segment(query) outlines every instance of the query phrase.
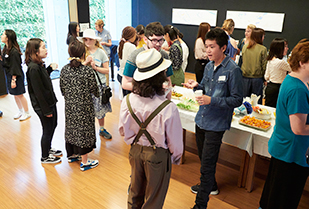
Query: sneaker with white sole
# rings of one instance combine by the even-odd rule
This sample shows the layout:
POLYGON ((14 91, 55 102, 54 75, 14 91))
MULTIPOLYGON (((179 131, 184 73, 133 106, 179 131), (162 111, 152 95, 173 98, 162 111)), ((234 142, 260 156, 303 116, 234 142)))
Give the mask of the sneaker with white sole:
POLYGON ((102 136, 107 139, 111 139, 112 137, 112 136, 109 132, 108 133, 106 129, 102 130, 100 130, 99 135, 102 136))
POLYGON ((68 158, 68 162, 70 163, 82 160, 81 156, 79 155, 73 155, 69 157, 68 158))
POLYGON ((96 167, 97 165, 98 167, 99 161, 97 160, 92 160, 88 159, 87 163, 85 163, 85 164, 81 162, 80 166, 80 170, 85 171, 96 167))
POLYGON ((23 121, 31 117, 30 113, 23 113, 21 117, 20 116, 19 121, 23 121))
POLYGON ((45 158, 41 158, 41 163, 49 163, 49 164, 53 163, 57 163, 61 162, 61 158, 57 157, 54 156, 50 154, 49 156, 45 158))
POLYGON ((23 112, 19 112, 15 115, 14 116, 14 120, 16 120, 20 118, 23 114, 23 112))
MULTIPOLYGON (((196 184, 198 185, 195 185, 190 188, 192 193, 197 194, 198 190, 199 190, 200 184, 196 184)), ((219 193, 218 187, 214 185, 210 194, 213 195, 218 195, 219 193)))
POLYGON ((54 156, 58 156, 62 155, 62 151, 60 150, 54 149, 56 148, 52 148, 49 150, 49 154, 56 155, 54 156))

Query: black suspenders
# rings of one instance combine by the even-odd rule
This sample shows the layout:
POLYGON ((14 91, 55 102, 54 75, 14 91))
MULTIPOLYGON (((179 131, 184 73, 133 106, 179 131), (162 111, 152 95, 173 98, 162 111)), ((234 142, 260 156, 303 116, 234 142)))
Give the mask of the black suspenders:
POLYGON ((146 122, 141 122, 138 118, 134 113, 130 104, 129 99, 130 93, 126 98, 128 108, 129 108, 130 113, 134 119, 140 127, 140 129, 137 135, 136 135, 132 144, 133 144, 137 143, 142 134, 145 134, 151 145, 154 149, 156 149, 156 145, 148 131, 146 129, 147 126, 154 117, 164 108, 172 101, 168 100, 164 101, 155 111, 151 113, 151 115, 144 121, 146 122))

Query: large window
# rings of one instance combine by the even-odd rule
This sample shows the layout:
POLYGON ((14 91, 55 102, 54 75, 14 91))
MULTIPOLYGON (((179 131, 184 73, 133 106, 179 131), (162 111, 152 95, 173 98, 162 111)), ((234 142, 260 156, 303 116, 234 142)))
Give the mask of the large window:
MULTIPOLYGON (((0 26, 1 35, 5 29, 10 29, 14 30, 17 36, 17 40, 20 46, 22 51, 24 52, 26 44, 30 37, 36 37, 45 40, 45 33, 44 14, 42 0, 2 0, 0 6, 0 15, 1 13, 0 20, 1 23, 0 26)), ((2 48, 5 46, 1 43, 2 48)))
MULTIPOLYGON (((5 29, 10 29, 14 30, 17 36, 17 40, 24 55, 27 41, 31 38, 39 38, 46 42, 48 52, 48 56, 45 60, 45 62, 48 66, 51 62, 56 62, 59 66, 59 70, 66 64, 68 63, 67 59, 68 57, 66 41, 66 37, 69 20, 68 11, 68 4, 67 0, 1 0, 0 9, 0 21, 1 19, 0 29, 1 35, 5 29)), ((59 76, 59 72, 55 72, 52 76, 54 78, 59 76)), ((28 69, 23 63, 23 68, 24 72, 28 69)), ((1 43, 2 48, 5 46, 1 43)))
POLYGON ((90 27, 94 29, 95 27, 95 23, 98 19, 102 19, 105 23, 106 19, 105 10, 105 0, 89 0, 90 19, 90 27))

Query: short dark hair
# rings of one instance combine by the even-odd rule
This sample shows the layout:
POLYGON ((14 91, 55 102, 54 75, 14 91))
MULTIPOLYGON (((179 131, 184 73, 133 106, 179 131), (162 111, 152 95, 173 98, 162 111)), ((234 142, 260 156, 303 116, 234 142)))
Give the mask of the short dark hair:
POLYGON ((216 42, 219 46, 220 48, 224 46, 225 45, 227 46, 228 45, 228 41, 229 37, 228 36, 224 30, 220 28, 216 28, 212 29, 208 32, 206 33, 205 40, 209 39, 210 40, 216 40, 216 42))
POLYGON ((147 97, 154 98, 152 97, 156 94, 160 96, 165 94, 165 90, 162 86, 165 81, 169 81, 168 80, 166 76, 165 71, 163 71, 150 78, 140 81, 133 80, 132 85, 133 83, 133 93, 135 93, 142 97, 147 97))
MULTIPOLYGON (((83 57, 85 53, 85 45, 79 41, 77 40, 75 40, 69 44, 68 52, 70 56, 70 57, 83 58, 83 57)), ((74 59, 70 61, 70 66, 73 67, 77 67, 81 65, 81 62, 76 60, 77 59, 74 59)))
POLYGON ((268 60, 272 60, 274 56, 275 57, 281 59, 283 58, 284 49, 285 47, 285 43, 287 42, 286 39, 282 38, 277 38, 273 39, 273 40, 270 45, 269 53, 266 59, 268 60))
POLYGON ((145 31, 145 36, 148 37, 155 35, 158 36, 164 36, 165 32, 164 34, 164 29, 160 22, 153 22, 151 23, 150 23, 146 26, 145 31))
POLYGON ((136 29, 137 34, 140 35, 145 33, 145 27, 141 24, 137 26, 136 25, 135 31, 136 29))
POLYGON ((39 47, 40 49, 41 42, 43 42, 43 40, 38 38, 32 38, 27 41, 25 53, 25 62, 27 66, 28 66, 31 61, 37 64, 41 65, 43 64, 43 60, 42 59, 38 57, 37 53, 39 52, 39 47))

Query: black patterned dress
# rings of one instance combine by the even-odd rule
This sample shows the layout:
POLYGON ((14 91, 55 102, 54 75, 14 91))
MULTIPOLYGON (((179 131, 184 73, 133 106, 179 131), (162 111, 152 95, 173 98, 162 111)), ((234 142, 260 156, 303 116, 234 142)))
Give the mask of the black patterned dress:
POLYGON ((92 68, 87 66, 81 65, 75 69, 68 64, 62 68, 60 78, 60 88, 65 100, 65 138, 66 142, 75 146, 82 149, 93 148, 95 147, 96 138, 95 131, 95 118, 94 107, 92 99, 92 95, 99 96, 98 89, 94 73, 92 68))

